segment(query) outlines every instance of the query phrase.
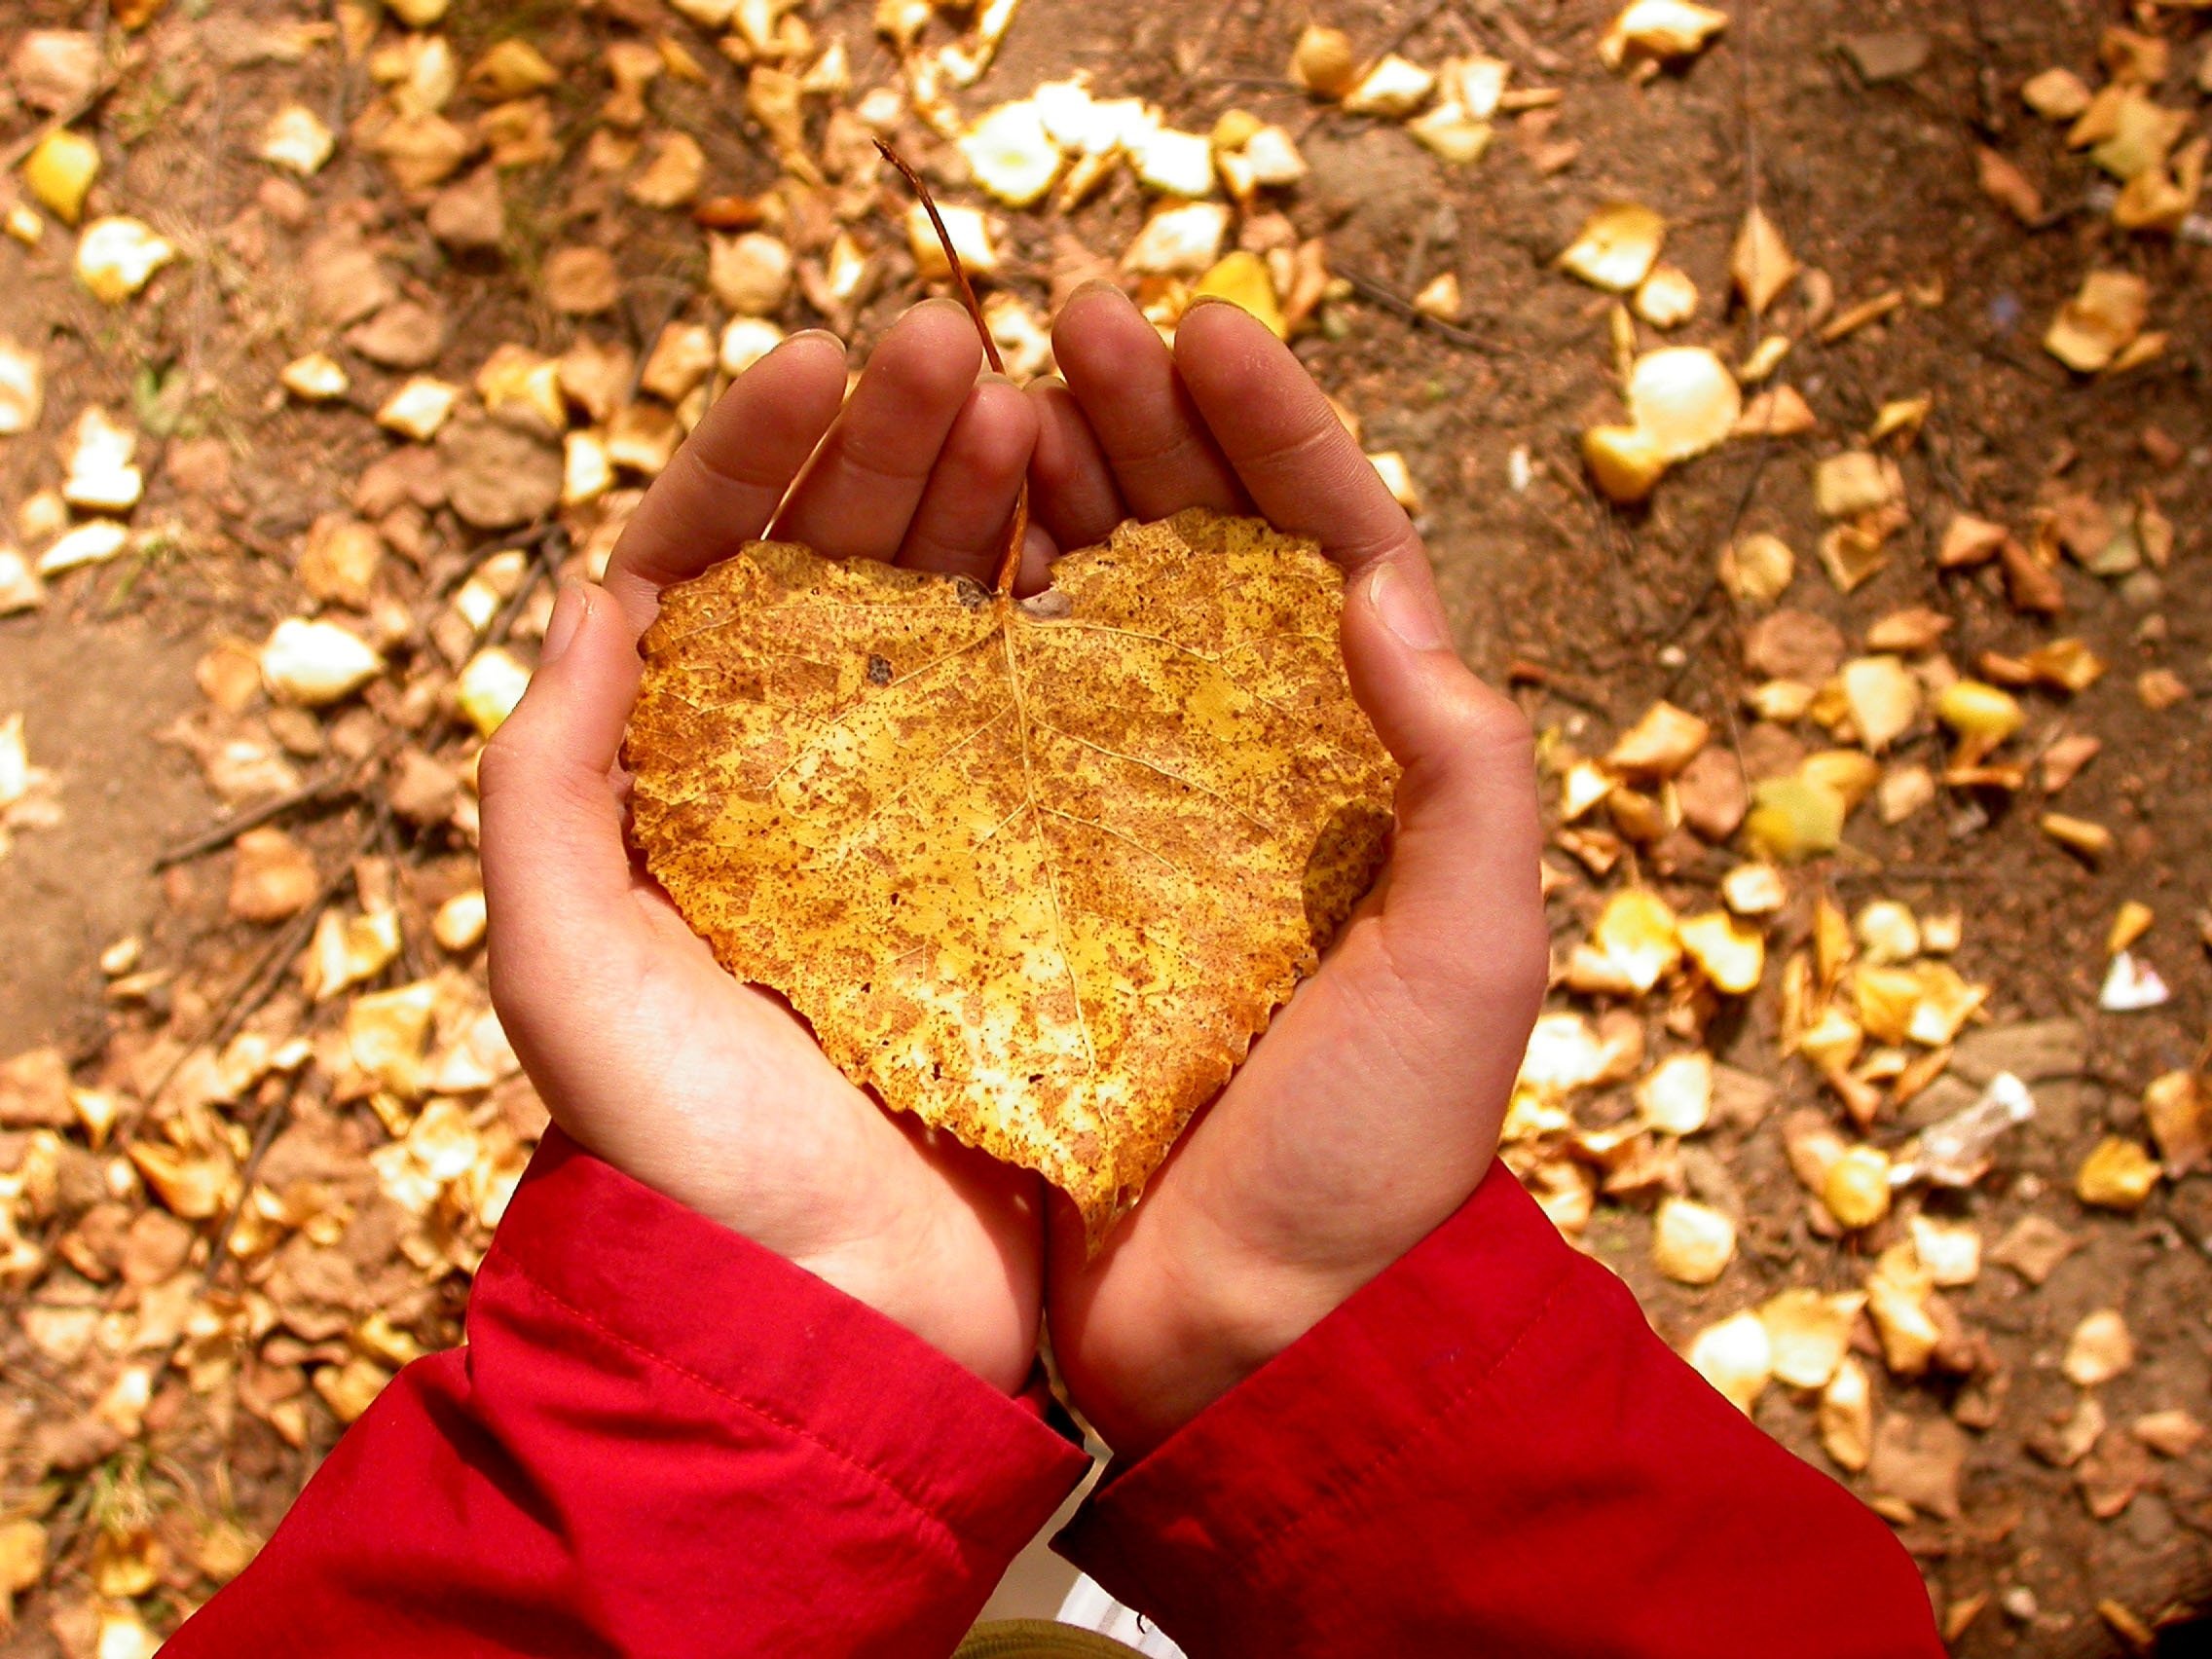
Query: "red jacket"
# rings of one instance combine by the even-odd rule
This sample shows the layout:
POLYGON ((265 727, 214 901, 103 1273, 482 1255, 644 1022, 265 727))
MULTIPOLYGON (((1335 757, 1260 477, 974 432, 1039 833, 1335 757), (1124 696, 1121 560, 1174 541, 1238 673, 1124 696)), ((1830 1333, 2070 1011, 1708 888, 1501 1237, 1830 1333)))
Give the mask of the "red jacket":
MULTIPOLYGON (((1042 1388, 1011 1401, 906 1332, 810 1275, 620 1174, 554 1133, 516 1196, 473 1287, 466 1347, 411 1364, 345 1435, 257 1560, 172 1639, 166 1656, 444 1659, 448 1655, 946 1655, 1010 1562, 1087 1470, 1087 1456, 1046 1421, 1042 1388)), ((1567 1246, 1508 1173, 1496 1169, 1456 1216, 1297 1344, 1140 1461, 1112 1468, 1057 1547, 1194 1655, 1737 1656, 1874 1659, 1941 1655, 1925 1591, 1909 1559, 1877 1517, 1751 1425, 1658 1341, 1615 1276, 1567 1246)))

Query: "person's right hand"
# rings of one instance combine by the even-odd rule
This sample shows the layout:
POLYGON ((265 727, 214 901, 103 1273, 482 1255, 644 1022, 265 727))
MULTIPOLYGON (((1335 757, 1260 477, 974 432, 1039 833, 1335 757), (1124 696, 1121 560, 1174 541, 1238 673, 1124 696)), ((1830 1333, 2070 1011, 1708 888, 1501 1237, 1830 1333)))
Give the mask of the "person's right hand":
POLYGON ((1389 862, 1375 890, 1219 1097, 1186 1134, 1096 1259, 1085 1262, 1082 1227, 1064 1199, 1049 1238, 1048 1310, 1055 1356, 1076 1402, 1118 1454, 1144 1453, 1282 1349, 1454 1213, 1490 1167, 1508 1096, 1547 981, 1548 937, 1538 880, 1540 834, 1529 725, 1513 703, 1482 684, 1457 659, 1419 536, 1296 358, 1260 324, 1229 304, 1201 304, 1182 318, 1172 355, 1125 297, 1098 287, 1070 300, 1053 334, 1065 382, 1031 388, 1042 418, 1032 478, 1035 518, 1063 550, 1098 542, 1124 516, 1155 519, 1195 504, 1261 514, 1281 530, 1312 535, 1346 573, 1342 640, 1352 691, 1402 768, 1389 862))
POLYGON ((913 309, 881 340, 848 399, 844 348, 822 332, 792 337, 739 379, 713 407, 635 511, 600 588, 575 583, 561 594, 528 695, 483 752, 479 768, 493 998, 502 1024, 552 1116, 581 1144, 635 1178, 799 1264, 1011 1392, 1034 1365, 1041 1276, 1038 1183, 903 1116, 892 1117, 839 1073, 781 999, 730 977, 625 848, 618 749, 642 673, 637 646, 663 592, 771 531, 833 558, 864 558, 989 577, 1029 457, 1037 422, 1021 392, 999 377, 977 381, 979 340, 960 307, 938 301, 913 309))

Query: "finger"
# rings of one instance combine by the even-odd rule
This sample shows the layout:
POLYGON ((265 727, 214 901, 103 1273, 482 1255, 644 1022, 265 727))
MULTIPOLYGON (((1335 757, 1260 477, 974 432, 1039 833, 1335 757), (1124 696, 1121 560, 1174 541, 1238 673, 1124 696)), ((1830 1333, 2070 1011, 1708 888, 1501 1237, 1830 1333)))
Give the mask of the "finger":
POLYGON ((643 943, 645 914, 631 899, 632 871, 610 777, 642 669, 625 614, 606 590, 577 582, 563 590, 549 623, 538 666, 521 702, 486 747, 478 762, 483 874, 488 905, 489 964, 495 997, 519 1048, 538 1040, 536 1012, 590 994, 588 977, 619 972, 643 943))
POLYGON ((818 329, 792 336, 740 376, 714 404, 638 506, 608 563, 605 583, 636 637, 651 623, 662 588, 696 574, 761 534, 778 504, 836 416, 845 386, 844 347, 832 334, 818 329))
POLYGON ((1059 558, 1061 550, 1050 533, 1032 521, 1027 528, 1022 558, 1014 587, 1016 596, 1026 598, 1042 591, 1051 583, 1051 565, 1059 558))
POLYGON ((1139 518, 1154 519, 1195 504, 1240 511, 1247 503, 1238 480, 1211 440, 1163 342, 1127 297, 1108 283, 1082 288, 1065 306, 1053 328, 1054 358, 1106 456, 1123 500, 1139 518))
POLYGON ((981 356, 980 342, 964 309, 950 300, 933 299, 907 312, 878 345, 843 411, 776 520, 776 535, 803 542, 825 557, 891 559, 901 546, 938 456, 977 379, 981 356))
POLYGON ((1423 560, 1378 559, 1347 587, 1343 628, 1351 690, 1402 770, 1395 805, 1396 822, 1381 915, 1392 962, 1410 985, 1433 984, 1450 998, 1525 999, 1531 1019, 1545 984, 1549 943, 1540 893, 1541 833, 1530 725, 1515 704, 1481 682, 1459 660, 1423 560))
POLYGON ((1417 582, 1425 581, 1425 561, 1412 525, 1301 363, 1270 330, 1239 308, 1225 302, 1200 302, 1186 313, 1178 328, 1175 359, 1195 404, 1261 513, 1280 530, 1312 536, 1354 578, 1378 558, 1397 558, 1423 569, 1417 582))
POLYGON ((899 552, 898 563, 913 569, 966 575, 988 585, 997 575, 1014 499, 1028 467, 1037 432, 1036 409, 1017 387, 1003 376, 987 376, 976 384, 945 440, 899 552))
POLYGON ((1034 382, 1025 389, 1038 414, 1038 435, 1030 469, 1032 517, 1061 548, 1078 548, 1101 542, 1127 514, 1104 453, 1078 400, 1064 382, 1051 379, 1034 382))

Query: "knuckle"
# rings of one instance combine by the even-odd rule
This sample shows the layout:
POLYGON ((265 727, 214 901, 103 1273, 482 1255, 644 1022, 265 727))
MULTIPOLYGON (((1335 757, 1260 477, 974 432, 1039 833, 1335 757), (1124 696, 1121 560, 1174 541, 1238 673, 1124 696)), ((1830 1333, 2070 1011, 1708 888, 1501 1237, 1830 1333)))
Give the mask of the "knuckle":
POLYGON ((489 804, 496 798, 502 799, 526 788, 531 768, 530 757, 516 729, 516 720, 511 717, 479 752, 476 764, 476 793, 481 803, 489 804))

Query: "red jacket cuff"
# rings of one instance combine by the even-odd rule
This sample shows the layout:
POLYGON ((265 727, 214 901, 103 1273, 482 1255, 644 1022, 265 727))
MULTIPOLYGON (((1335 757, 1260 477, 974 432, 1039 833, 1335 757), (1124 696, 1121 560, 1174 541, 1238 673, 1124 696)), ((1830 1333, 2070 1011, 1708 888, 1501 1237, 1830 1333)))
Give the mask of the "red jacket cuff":
POLYGON ((1110 1472, 1057 1545, 1111 1592, 1151 1618, 1194 1655, 1297 1650, 1353 1656, 1474 1650, 1553 1659, 1605 1652, 1686 1659, 1716 1653, 1790 1653, 1798 1659, 1888 1659, 1942 1653, 1920 1576, 1885 1526, 1839 1486, 1778 1445, 1710 1387, 1652 1333, 1626 1285, 1567 1244, 1507 1169, 1495 1167, 1455 1217, 1293 1345, 1137 1463, 1110 1472))
POLYGON ((1496 1165, 1454 1217, 1281 1353, 1140 1460, 1111 1464, 1077 1519, 1055 1538, 1055 1547, 1111 1590, 1171 1578, 1169 1560, 1195 1547, 1245 1562, 1299 1553, 1283 1545, 1318 1525, 1327 1529, 1333 1505, 1382 1480, 1489 1379, 1499 1362, 1540 1318, 1576 1257, 1509 1173, 1496 1165), (1250 1462, 1253 1441, 1265 1440, 1273 1473, 1265 1476, 1250 1462))
POLYGON ((1051 1399, 1040 1373, 1023 1394, 1010 1398, 897 1323, 787 1260, 622 1173, 554 1128, 549 1129, 506 1212, 479 1275, 479 1296, 506 1294, 509 1274, 647 1371, 662 1373, 662 1386, 705 1389, 734 1411, 812 1446, 928 1524, 943 1527, 984 1554, 1011 1556, 1031 1538, 1088 1466, 1088 1456, 1046 1421, 1051 1399))

